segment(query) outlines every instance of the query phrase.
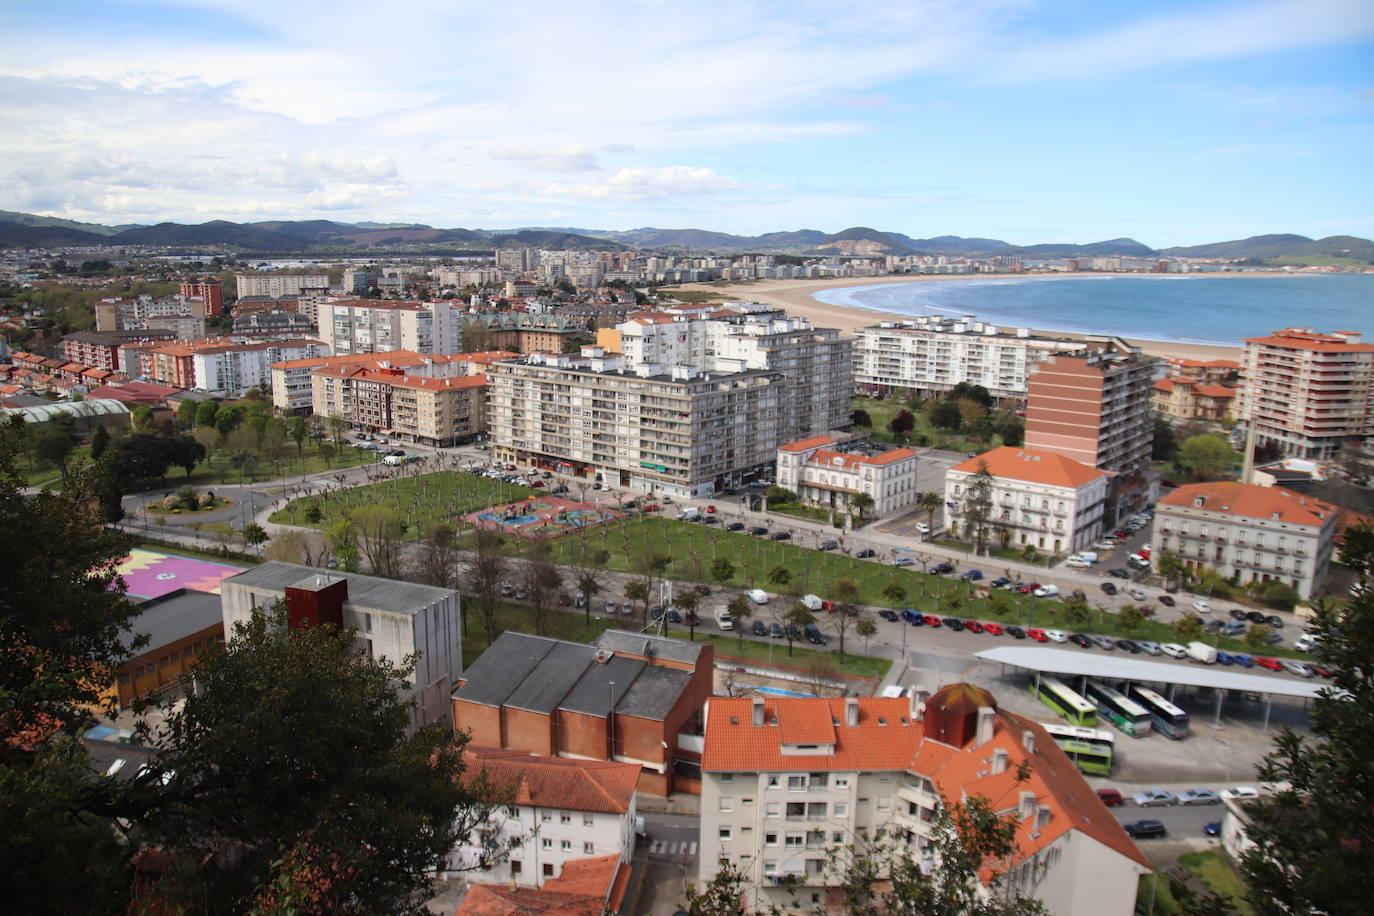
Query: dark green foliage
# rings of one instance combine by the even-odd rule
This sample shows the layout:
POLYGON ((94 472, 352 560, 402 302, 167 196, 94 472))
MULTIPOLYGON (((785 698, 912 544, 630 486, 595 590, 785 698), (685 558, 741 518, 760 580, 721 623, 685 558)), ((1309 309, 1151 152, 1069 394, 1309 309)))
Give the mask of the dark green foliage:
POLYGON ((98 425, 92 434, 90 442, 90 454, 92 459, 98 461, 102 456, 108 447, 111 440, 111 436, 107 428, 103 425, 98 425))
POLYGON ((961 399, 973 401, 990 410, 993 405, 993 400, 988 391, 983 386, 960 381, 946 396, 947 400, 956 401, 961 399))
POLYGON ((218 410, 218 404, 213 401, 205 401, 198 406, 195 417, 195 425, 198 427, 215 427, 216 425, 218 410))
POLYGON ((930 410, 929 417, 930 422, 934 427, 948 431, 956 431, 960 428, 962 421, 962 414, 956 402, 948 400, 942 400, 935 403, 930 410))
POLYGON ((915 419, 909 410, 903 409, 889 422, 889 430, 896 436, 903 437, 910 433, 915 427, 915 419))
POLYGON ((872 419, 867 410, 857 409, 851 412, 851 424, 857 427, 871 429, 872 427, 872 419))

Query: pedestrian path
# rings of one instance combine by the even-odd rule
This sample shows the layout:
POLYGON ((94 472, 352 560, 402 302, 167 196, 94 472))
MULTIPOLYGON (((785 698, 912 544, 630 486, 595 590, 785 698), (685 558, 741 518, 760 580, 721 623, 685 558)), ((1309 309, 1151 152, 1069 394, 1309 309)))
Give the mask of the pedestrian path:
POLYGON ((650 855, 671 857, 688 856, 695 856, 699 845, 696 841, 677 841, 653 840, 650 849, 650 855))

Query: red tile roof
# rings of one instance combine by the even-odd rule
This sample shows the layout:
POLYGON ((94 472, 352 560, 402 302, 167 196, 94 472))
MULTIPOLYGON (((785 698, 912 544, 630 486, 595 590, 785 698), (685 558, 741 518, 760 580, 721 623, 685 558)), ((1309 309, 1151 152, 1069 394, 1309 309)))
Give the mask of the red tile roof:
POLYGON ((1374 352, 1374 344, 1350 343, 1337 336, 1304 331, 1297 329, 1285 329, 1264 337, 1243 339, 1246 344, 1255 344, 1274 347, 1316 351, 1367 352, 1374 352))
POLYGON ((1227 399, 1235 397, 1237 393, 1236 389, 1231 387, 1219 385, 1200 385, 1195 390, 1195 394, 1199 396, 1220 399, 1227 399))
POLYGON ((779 446, 779 451, 792 452, 800 452, 818 448, 835 443, 836 441, 826 436, 818 436, 789 443, 779 446))
POLYGON ((1183 485, 1158 501, 1161 506, 1194 507, 1206 511, 1258 519, 1275 519, 1282 522, 1320 528, 1328 523, 1339 510, 1333 505, 1282 487, 1271 487, 1227 481, 1183 485), (1200 507, 1194 505, 1199 497, 1204 500, 1200 507))
POLYGON ((512 788, 514 794, 511 804, 546 807, 558 807, 569 810, 622 814, 629 810, 641 769, 639 765, 605 761, 539 757, 522 751, 468 746, 465 752, 469 778, 484 771, 491 784, 512 788))
POLYGON ((1099 478, 1109 476, 1106 472, 1053 452, 1003 446, 955 465, 951 470, 977 473, 984 462, 992 475, 998 478, 1025 481, 1076 489, 1099 478))

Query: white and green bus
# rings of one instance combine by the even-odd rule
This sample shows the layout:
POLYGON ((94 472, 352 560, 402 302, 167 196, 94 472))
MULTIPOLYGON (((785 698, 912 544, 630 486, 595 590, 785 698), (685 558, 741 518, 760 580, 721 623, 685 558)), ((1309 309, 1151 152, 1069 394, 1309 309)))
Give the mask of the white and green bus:
POLYGON ((1045 730, 1081 772, 1097 775, 1110 775, 1114 764, 1114 735, 1107 731, 1081 727, 1042 723, 1045 730))
POLYGON ((1093 680, 1087 680, 1085 686, 1085 697, 1096 705, 1100 718, 1104 717, 1125 734, 1139 738, 1148 735, 1151 729, 1152 719, 1151 713, 1147 709, 1110 686, 1093 680))
POLYGON ((1097 709, 1092 703, 1069 688, 1055 677, 1038 674, 1032 677, 1029 686, 1030 692, 1036 696, 1059 715, 1072 725, 1089 728, 1094 728, 1097 724, 1097 709))
POLYGON ((1156 729, 1171 739, 1183 739, 1189 737, 1191 733, 1189 714, 1178 707, 1153 690, 1139 685, 1131 685, 1128 690, 1130 698, 1147 710, 1151 716, 1156 729))

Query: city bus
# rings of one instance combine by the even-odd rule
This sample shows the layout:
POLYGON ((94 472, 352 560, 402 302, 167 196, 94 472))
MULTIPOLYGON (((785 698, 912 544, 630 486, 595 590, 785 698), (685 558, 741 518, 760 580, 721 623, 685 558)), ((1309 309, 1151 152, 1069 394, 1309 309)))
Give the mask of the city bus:
POLYGON ((1151 713, 1140 704, 1130 699, 1112 687, 1093 680, 1086 680, 1085 697, 1096 705, 1100 717, 1104 717, 1120 730, 1131 736, 1139 738, 1148 735, 1151 729, 1152 719, 1151 713))
POLYGON ((1111 732, 1089 728, 1041 723, 1045 730, 1076 766, 1085 774, 1110 775, 1114 762, 1114 736, 1111 732))
POLYGON ((1130 698, 1148 711, 1152 718, 1155 728, 1173 740, 1187 738, 1191 733, 1188 713, 1182 710, 1151 689, 1137 685, 1131 685, 1128 690, 1130 698))
POLYGON ((1029 691, 1072 725, 1089 728, 1094 728, 1097 724, 1097 709, 1093 704, 1069 688, 1056 678, 1045 675, 1035 675, 1029 685, 1029 691))

